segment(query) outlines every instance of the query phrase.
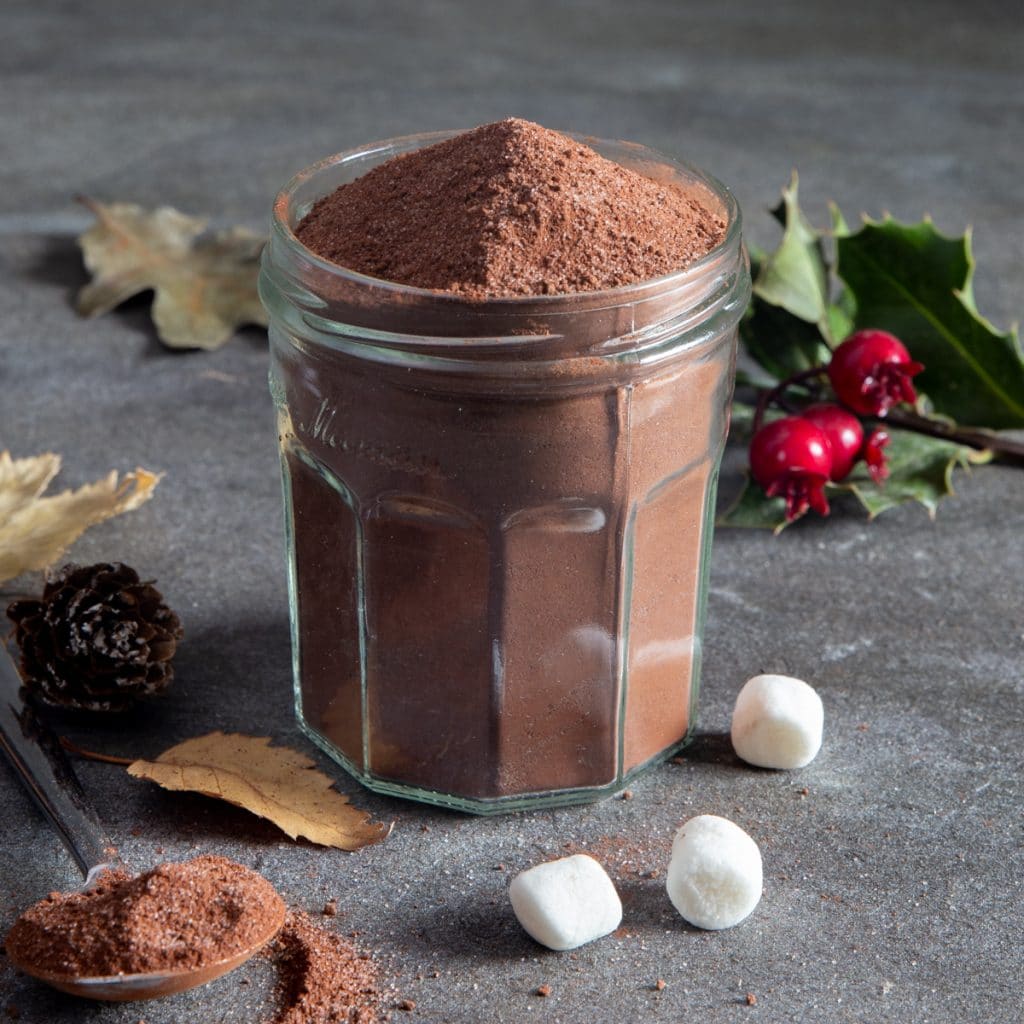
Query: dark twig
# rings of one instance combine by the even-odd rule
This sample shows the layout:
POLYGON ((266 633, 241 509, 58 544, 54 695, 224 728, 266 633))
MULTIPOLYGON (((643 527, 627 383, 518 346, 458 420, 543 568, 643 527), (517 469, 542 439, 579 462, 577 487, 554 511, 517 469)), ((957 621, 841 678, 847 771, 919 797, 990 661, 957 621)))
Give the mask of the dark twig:
POLYGON ((978 449, 990 451, 999 459, 1024 466, 1024 442, 1007 437, 997 432, 978 428, 964 427, 925 417, 909 410, 895 409, 890 411, 883 422, 893 426, 978 449))
POLYGON ((65 750, 75 755, 89 760, 123 766, 128 766, 134 763, 134 759, 118 757, 86 750, 76 745, 66 737, 60 736, 60 744, 65 750))
POLYGON ((782 404, 781 399, 785 392, 792 386, 815 377, 821 377, 825 372, 825 366, 816 366, 792 375, 760 395, 752 423, 752 433, 756 434, 760 428, 765 414, 771 402, 782 404))

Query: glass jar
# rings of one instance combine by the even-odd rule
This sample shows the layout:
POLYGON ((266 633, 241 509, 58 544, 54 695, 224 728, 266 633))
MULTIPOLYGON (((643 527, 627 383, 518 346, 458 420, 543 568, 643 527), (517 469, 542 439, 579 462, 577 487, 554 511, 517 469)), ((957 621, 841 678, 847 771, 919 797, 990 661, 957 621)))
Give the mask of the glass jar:
POLYGON ((453 132, 394 139, 331 157, 298 174, 277 197, 259 285, 270 318, 271 388, 278 414, 288 556, 296 707, 300 725, 317 744, 372 790, 480 813, 590 801, 622 789, 637 772, 680 749, 694 725, 717 472, 728 426, 738 322, 748 302, 750 284, 737 204, 728 190, 709 176, 633 144, 585 139, 603 155, 647 175, 698 190, 729 225, 723 242, 693 267, 660 279, 601 292, 481 301, 380 281, 329 263, 302 246, 292 230, 317 199, 395 155, 440 141, 453 132))

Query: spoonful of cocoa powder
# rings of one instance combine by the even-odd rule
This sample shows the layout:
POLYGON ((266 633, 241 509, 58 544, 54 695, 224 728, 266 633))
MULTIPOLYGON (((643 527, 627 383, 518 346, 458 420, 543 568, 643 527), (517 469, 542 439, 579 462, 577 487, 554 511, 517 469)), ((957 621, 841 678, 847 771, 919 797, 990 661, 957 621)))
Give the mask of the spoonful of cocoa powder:
POLYGON ((26 910, 16 921, 3 944, 10 962, 22 971, 72 995, 105 1000, 135 1000, 167 995, 203 984, 240 965, 269 942, 283 926, 286 907, 272 885, 255 872, 222 857, 202 856, 183 863, 166 863, 135 877, 125 871, 53 734, 22 699, 20 674, 0 643, 0 747, 78 865, 87 882, 83 890, 53 894, 26 910))
POLYGON ((71 893, 53 893, 24 912, 15 922, 4 943, 9 960, 20 970, 65 992, 87 998, 122 1001, 164 996, 203 984, 241 965, 277 935, 285 919, 285 905, 273 886, 258 873, 225 858, 206 855, 181 863, 165 863, 136 877, 117 869, 105 872, 91 888, 71 893))

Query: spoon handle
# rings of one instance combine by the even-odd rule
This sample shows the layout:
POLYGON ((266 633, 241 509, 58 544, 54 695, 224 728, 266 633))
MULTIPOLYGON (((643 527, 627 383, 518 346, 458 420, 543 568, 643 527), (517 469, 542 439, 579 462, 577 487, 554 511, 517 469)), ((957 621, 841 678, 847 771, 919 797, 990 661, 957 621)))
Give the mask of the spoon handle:
POLYGON ((57 738, 21 697, 21 677, 4 644, 0 641, 0 746, 29 792, 54 828, 90 885, 104 869, 121 865, 118 853, 107 837, 96 813, 85 794, 57 738))

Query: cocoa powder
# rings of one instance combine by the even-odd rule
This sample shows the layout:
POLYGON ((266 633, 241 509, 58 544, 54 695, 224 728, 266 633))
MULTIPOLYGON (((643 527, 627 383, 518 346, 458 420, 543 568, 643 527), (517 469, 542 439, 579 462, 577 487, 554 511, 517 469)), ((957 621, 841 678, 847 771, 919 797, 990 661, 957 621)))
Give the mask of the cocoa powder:
POLYGON ((221 856, 202 856, 183 863, 166 863, 135 877, 122 870, 106 872, 95 887, 82 892, 54 893, 25 911, 15 922, 4 942, 8 956, 16 965, 65 976, 109 976, 150 972, 187 971, 226 960, 253 946, 284 913, 283 903, 272 885, 257 873, 221 856))
POLYGON ((672 183, 656 181, 605 158, 574 139, 526 121, 512 118, 480 127, 434 145, 393 158, 319 200, 296 228, 297 238, 317 254, 348 269, 401 284, 455 293, 469 299, 589 292, 649 280, 687 267, 723 241, 725 223, 696 192, 672 183))
MULTIPOLYGON (((733 231, 700 272, 651 284, 646 280, 710 251, 726 230, 715 210, 737 222, 726 197, 648 152, 621 150, 630 172, 562 136, 515 121, 490 125, 385 163, 321 200, 296 228, 300 240, 330 259, 374 277, 347 275, 302 254, 283 237, 271 243, 270 278, 281 272, 282 295, 299 279, 302 315, 333 326, 321 332, 271 328, 289 521, 293 528, 299 699, 303 721, 333 746, 361 779, 478 806, 543 794, 594 796, 680 744, 691 725, 700 655, 701 596, 718 462, 728 422, 736 324, 706 300, 729 280, 738 296, 745 271, 733 231), (632 279, 639 287, 615 297, 584 291, 632 279), (377 277, 445 290, 395 292, 377 277), (676 260, 659 263, 671 244, 676 260)), ((286 228, 299 211, 283 192, 275 213, 286 228)))
POLYGON ((303 912, 290 912, 270 951, 280 972, 281 1008, 273 1024, 333 1024, 340 1021, 349 1024, 372 1024, 380 1019, 383 997, 378 984, 376 968, 368 955, 362 954, 346 939, 313 923, 303 912))
POLYGON ((135 877, 122 870, 106 872, 92 889, 82 892, 54 893, 25 911, 11 929, 3 944, 12 964, 65 977, 98 976, 192 970, 223 961, 251 948, 284 916, 284 924, 266 950, 278 973, 279 1006, 272 1024, 373 1024, 381 1018, 384 996, 373 961, 342 936, 318 926, 303 912, 286 912, 276 889, 258 873, 221 856, 202 856, 183 863, 166 863, 135 877))
POLYGON ((482 798, 605 785, 681 741, 691 719, 703 544, 718 449, 725 430, 726 403, 712 400, 729 368, 729 348, 721 344, 712 356, 686 362, 630 386, 600 392, 564 390, 548 399, 419 393, 401 376, 327 357, 314 367, 290 365, 284 375, 295 424, 311 424, 323 402, 332 407, 337 438, 369 437, 387 451, 408 452, 436 462, 444 471, 423 477, 380 466, 322 438, 284 434, 301 610, 299 641, 303 717, 361 770, 417 788, 482 798), (569 529, 552 497, 582 495, 575 503, 602 528, 569 529), (624 607, 621 543, 628 525, 631 533, 631 603, 624 607), (374 627, 361 664, 361 586, 374 627), (340 498, 331 479, 341 480, 355 499, 358 515, 340 498), (623 695, 618 685, 619 650, 631 683, 623 695), (504 524, 497 547, 479 523, 504 524), (360 728, 364 713, 372 724, 372 744, 366 749, 360 728), (449 509, 450 520, 414 511, 449 509), (501 693, 500 728, 495 727, 495 692, 501 693), (438 731, 422 725, 439 717, 438 731), (491 681, 497 661, 501 683, 491 681))

